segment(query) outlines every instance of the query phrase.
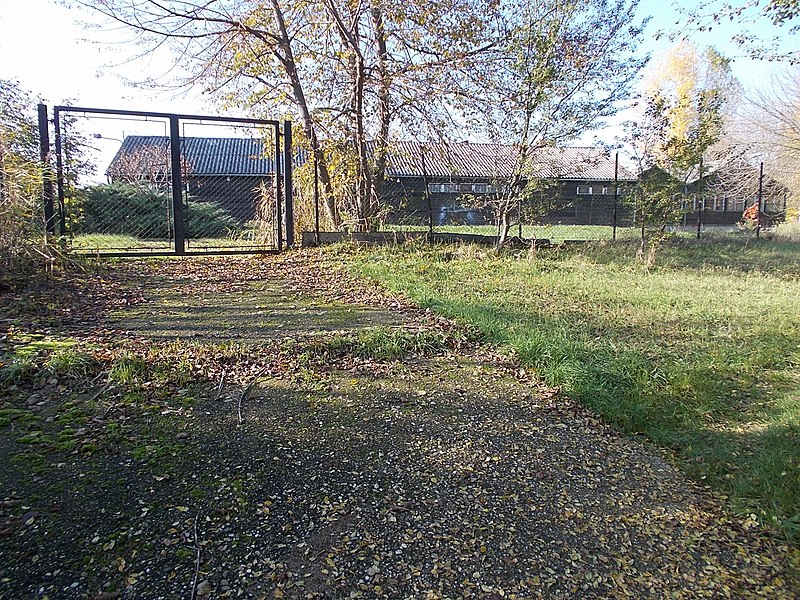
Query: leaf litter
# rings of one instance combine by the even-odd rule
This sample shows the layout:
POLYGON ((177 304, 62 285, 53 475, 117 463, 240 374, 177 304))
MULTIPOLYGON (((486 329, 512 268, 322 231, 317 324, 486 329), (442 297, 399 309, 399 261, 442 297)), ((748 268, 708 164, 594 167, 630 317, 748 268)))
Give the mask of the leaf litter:
POLYGON ((0 475, 0 598, 757 598, 796 598, 796 552, 753 518, 740 519, 726 512, 723 500, 690 482, 651 446, 620 436, 589 411, 543 385, 509 358, 481 344, 472 333, 348 278, 328 254, 297 251, 276 257, 122 262, 104 273, 69 282, 65 296, 40 294, 44 300, 3 299, 8 318, 0 342, 5 364, 30 340, 70 339, 73 351, 91 358, 79 372, 36 372, 49 364, 46 350, 32 358, 35 369, 3 385, 0 451, 6 467, 0 475), (179 338, 169 339, 163 327, 143 327, 142 314, 168 320, 178 298, 191 298, 179 338), (193 335, 214 324, 214 297, 221 315, 237 296, 248 309, 207 337, 193 335), (276 319, 296 319, 289 335, 268 326, 270 306, 261 293, 271 289, 276 319), (242 316, 255 306, 266 312, 255 326, 242 316), (325 312, 348 313, 335 329, 325 312))

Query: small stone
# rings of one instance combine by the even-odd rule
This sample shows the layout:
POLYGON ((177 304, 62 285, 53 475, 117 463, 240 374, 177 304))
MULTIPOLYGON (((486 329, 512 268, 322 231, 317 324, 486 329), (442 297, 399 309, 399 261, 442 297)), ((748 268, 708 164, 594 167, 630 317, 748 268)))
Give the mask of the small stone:
POLYGON ((176 438, 179 440, 187 440, 189 437, 189 433, 187 432, 181 432, 177 434, 176 438))
POLYGON ((198 597, 208 596, 211 591, 211 585, 208 580, 204 580, 197 585, 195 592, 198 597))

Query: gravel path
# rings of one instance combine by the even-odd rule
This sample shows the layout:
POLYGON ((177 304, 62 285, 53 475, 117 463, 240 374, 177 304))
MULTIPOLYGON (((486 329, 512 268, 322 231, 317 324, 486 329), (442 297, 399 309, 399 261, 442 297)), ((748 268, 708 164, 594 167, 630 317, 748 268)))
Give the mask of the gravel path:
MULTIPOLYGON (((541 385, 510 361, 466 339, 444 322, 353 283, 309 253, 272 258, 125 263, 106 282, 127 278, 97 311, 96 328, 87 329, 87 311, 69 310, 58 333, 72 336, 93 361, 84 374, 24 378, 4 389, 3 409, 18 411, 0 431, 0 451, 6 467, 0 474, 0 598, 795 598, 789 550, 752 520, 726 515, 723 501, 691 483, 651 447, 617 434, 588 411, 541 385), (262 340, 259 333, 275 315, 263 314, 257 327, 240 318, 217 330, 237 341, 196 335, 215 313, 197 309, 217 297, 227 305, 240 288, 250 303, 262 289, 274 290, 277 306, 305 306, 308 326, 262 340), (365 349, 363 332, 378 323, 389 336, 400 330, 412 344, 397 359, 377 358, 365 349), (143 327, 147 317, 179 308, 187 316, 180 328, 143 327), (340 328, 319 326, 338 319, 346 302, 360 302, 340 328)), ((3 349, 8 354, 30 335, 50 335, 30 318, 5 332, 3 349)))

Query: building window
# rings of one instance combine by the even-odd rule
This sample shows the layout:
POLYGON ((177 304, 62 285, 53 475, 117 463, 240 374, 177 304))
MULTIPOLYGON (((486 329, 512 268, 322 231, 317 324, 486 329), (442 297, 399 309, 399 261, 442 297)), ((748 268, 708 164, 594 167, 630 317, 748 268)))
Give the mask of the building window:
POLYGON ((428 183, 428 189, 429 193, 436 194, 487 194, 494 193, 495 189, 492 185, 485 183, 428 183))
POLYGON ((590 186, 584 185, 581 185, 577 186, 577 192, 575 192, 579 195, 591 195, 592 193, 592 187, 590 186))

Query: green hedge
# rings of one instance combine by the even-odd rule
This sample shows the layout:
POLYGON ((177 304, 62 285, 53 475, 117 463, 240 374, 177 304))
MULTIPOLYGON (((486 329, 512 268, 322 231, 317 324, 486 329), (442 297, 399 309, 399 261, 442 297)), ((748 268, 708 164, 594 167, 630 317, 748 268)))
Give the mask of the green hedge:
MULTIPOLYGON (((171 237, 172 221, 172 194, 145 186, 123 183, 113 183, 94 186, 85 189, 80 204, 80 218, 76 228, 79 233, 120 234, 144 238, 162 239, 171 237)), ((184 224, 189 238, 224 237, 232 230, 239 229, 240 225, 228 212, 215 203, 189 200, 185 208, 184 224)))

